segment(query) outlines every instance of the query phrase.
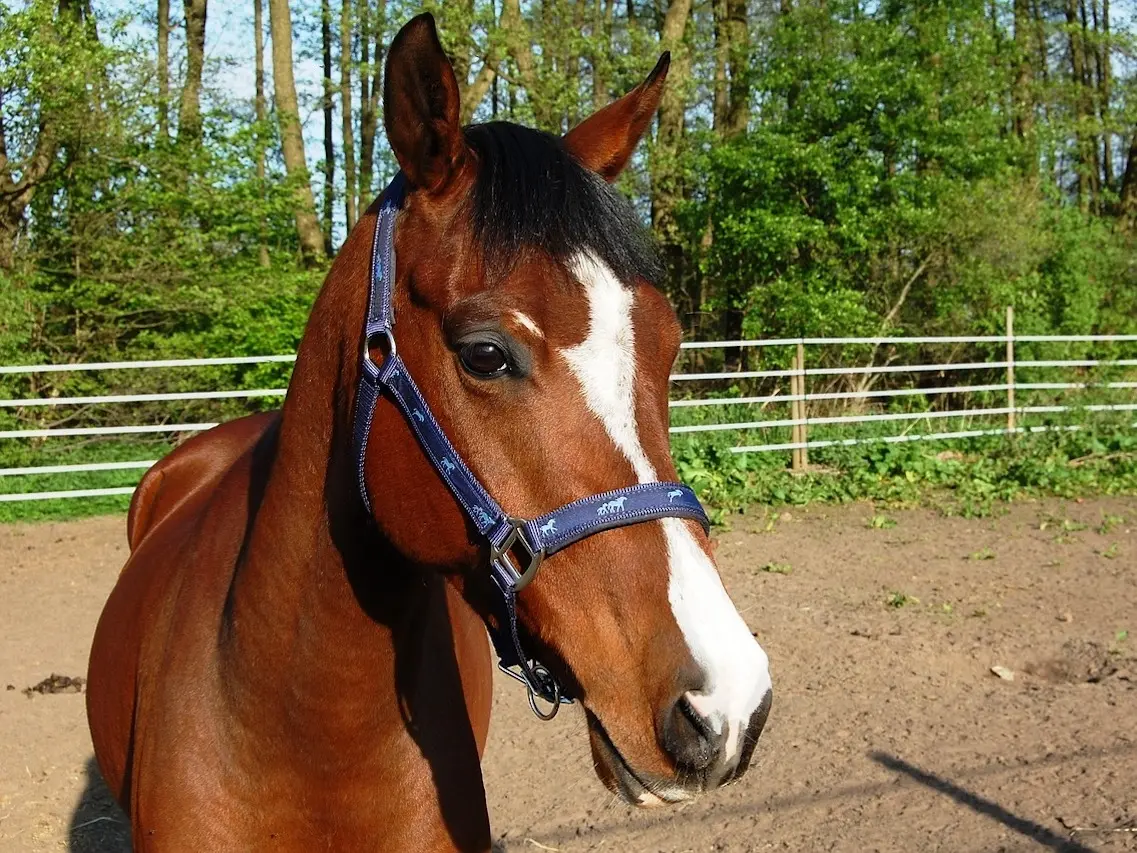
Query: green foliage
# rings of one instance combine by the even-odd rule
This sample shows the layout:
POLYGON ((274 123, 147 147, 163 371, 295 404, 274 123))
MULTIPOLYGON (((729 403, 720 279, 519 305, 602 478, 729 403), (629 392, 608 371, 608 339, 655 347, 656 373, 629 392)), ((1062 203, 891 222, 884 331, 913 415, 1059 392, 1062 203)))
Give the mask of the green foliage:
POLYGON ((673 443, 678 472, 714 510, 716 521, 722 522, 753 504, 792 504, 870 500, 892 506, 929 505, 948 513, 971 517, 989 515, 997 502, 1047 495, 1071 498, 1095 494, 1137 494, 1137 438, 1128 427, 1109 427, 1066 433, 1041 433, 1013 438, 986 437, 950 442, 957 452, 945 455, 943 443, 871 444, 810 451, 818 470, 797 474, 786 469, 784 457, 773 454, 734 454, 724 441, 682 438, 673 443))
POLYGON ((1001 331, 1004 307, 1014 304, 1021 332, 1131 331, 1137 328, 1137 293, 1129 240, 1106 218, 1084 215, 1037 175, 1031 164, 1042 156, 1039 139, 1023 140, 1008 131, 1007 95, 1018 66, 1012 38, 990 19, 992 7, 979 0, 926 4, 888 3, 869 6, 846 0, 834 4, 796 4, 770 22, 754 79, 762 116, 747 132, 725 141, 705 136, 693 152, 695 189, 683 208, 687 250, 697 258, 705 309, 742 311, 745 337, 874 335, 885 326, 918 334, 975 334, 1001 331))

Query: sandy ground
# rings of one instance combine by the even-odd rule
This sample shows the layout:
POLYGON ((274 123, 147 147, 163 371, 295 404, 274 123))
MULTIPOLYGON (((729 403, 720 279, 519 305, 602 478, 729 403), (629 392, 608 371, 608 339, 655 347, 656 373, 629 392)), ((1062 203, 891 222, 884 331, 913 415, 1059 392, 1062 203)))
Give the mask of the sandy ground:
MULTIPOLYGON (((1013 505, 995 519, 963 520, 920 510, 886 513, 893 527, 866 504, 741 518, 717 537, 725 584, 771 656, 777 699, 754 766, 742 783, 675 810, 644 812, 627 809, 606 792, 592 774, 580 711, 572 710, 546 725, 529 715, 523 695, 512 682, 500 682, 485 770, 495 833, 502 851, 823 851, 1137 851, 1137 670, 1137 498, 1013 505), (1013 672, 1013 681, 992 674, 996 664, 1013 672)), ((126 828, 94 771, 80 693, 24 696, 22 690, 53 673, 82 676, 94 622, 127 552, 121 516, 72 523, 0 527, 0 851, 129 851, 126 828)))

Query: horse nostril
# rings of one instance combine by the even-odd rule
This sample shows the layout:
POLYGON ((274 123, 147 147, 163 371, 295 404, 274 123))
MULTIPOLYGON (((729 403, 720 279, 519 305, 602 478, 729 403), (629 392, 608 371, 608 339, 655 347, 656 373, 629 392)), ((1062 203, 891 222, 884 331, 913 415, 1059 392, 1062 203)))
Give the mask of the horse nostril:
POLYGON ((724 742, 724 735, 716 731, 708 720, 697 712, 686 697, 680 697, 672 707, 665 724, 663 734, 663 746, 678 768, 685 771, 703 772, 717 761, 724 742))

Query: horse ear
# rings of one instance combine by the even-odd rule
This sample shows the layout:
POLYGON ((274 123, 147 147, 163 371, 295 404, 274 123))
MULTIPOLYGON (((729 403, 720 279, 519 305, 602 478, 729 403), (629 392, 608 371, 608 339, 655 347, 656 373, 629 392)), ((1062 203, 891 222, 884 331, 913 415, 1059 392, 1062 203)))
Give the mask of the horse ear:
POLYGON ((459 116, 459 89, 453 69, 440 43, 432 14, 426 13, 417 16, 404 25, 391 44, 386 64, 384 87, 384 121, 387 137, 401 169, 412 186, 430 192, 442 189, 462 165, 466 152, 459 116))
POLYGON ((563 139, 565 147, 584 166, 598 173, 609 182, 614 181, 626 165, 659 106, 670 63, 670 53, 665 51, 645 81, 623 97, 593 114, 567 133, 563 139))

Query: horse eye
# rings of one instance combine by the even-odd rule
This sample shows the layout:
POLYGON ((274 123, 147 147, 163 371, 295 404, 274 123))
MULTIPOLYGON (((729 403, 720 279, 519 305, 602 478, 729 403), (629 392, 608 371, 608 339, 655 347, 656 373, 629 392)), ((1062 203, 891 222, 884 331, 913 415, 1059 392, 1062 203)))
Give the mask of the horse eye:
POLYGON ((460 358, 465 369, 473 375, 479 378, 496 378, 508 372, 509 364, 505 354, 501 348, 495 344, 487 342, 474 342, 463 347, 460 353, 460 358))

